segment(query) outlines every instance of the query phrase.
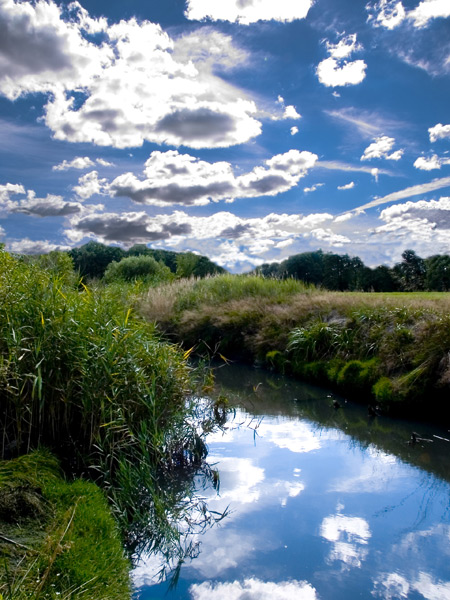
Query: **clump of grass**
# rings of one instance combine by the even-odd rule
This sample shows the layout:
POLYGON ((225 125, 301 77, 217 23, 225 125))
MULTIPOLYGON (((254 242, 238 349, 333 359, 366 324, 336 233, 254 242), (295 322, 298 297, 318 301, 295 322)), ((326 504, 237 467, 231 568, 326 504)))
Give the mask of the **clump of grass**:
POLYGON ((131 589, 129 574, 130 564, 123 551, 119 533, 104 496, 98 486, 86 481, 65 482, 62 477, 58 461, 46 451, 39 451, 19 458, 0 463, 0 493, 8 490, 10 494, 23 495, 24 490, 34 494, 42 509, 39 520, 32 514, 22 515, 25 521, 17 517, 10 522, 8 540, 2 549, 10 557, 0 570, 0 593, 5 600, 48 599, 81 597, 90 600, 117 600, 130 597, 131 589))

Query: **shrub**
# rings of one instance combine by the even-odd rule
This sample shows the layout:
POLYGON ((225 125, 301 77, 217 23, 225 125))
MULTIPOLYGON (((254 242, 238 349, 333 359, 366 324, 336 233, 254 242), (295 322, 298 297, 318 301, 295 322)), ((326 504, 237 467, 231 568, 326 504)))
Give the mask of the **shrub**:
POLYGON ((114 261, 109 264, 105 272, 104 277, 105 282, 110 283, 120 281, 130 282, 139 280, 148 283, 159 283, 170 280, 172 276, 170 269, 162 263, 157 261, 151 256, 141 255, 128 257, 123 259, 119 262, 114 261))

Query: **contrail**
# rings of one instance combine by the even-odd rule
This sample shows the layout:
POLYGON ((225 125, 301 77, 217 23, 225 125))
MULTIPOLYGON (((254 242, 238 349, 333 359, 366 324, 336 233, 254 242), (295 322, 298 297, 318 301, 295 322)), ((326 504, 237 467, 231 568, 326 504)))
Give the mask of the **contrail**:
POLYGON ((358 212, 383 204, 407 198, 418 195, 427 193, 450 186, 450 177, 444 177, 446 178, 435 179, 428 183, 415 185, 396 192, 394 192, 383 197, 374 199, 370 202, 349 211, 345 211, 348 213, 358 212))

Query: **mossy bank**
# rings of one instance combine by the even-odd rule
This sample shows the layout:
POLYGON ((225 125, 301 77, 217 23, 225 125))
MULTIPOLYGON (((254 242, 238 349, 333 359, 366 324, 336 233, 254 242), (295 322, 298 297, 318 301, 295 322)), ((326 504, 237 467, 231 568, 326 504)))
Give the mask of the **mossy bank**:
POLYGON ((159 324, 160 329, 173 339, 226 358, 254 362, 338 389, 344 394, 362 402, 379 406, 383 411, 428 419, 449 418, 450 363, 450 293, 365 293, 324 291, 295 280, 278 280, 256 276, 221 275, 208 279, 175 282, 150 291, 142 300, 139 309, 146 318, 159 324))

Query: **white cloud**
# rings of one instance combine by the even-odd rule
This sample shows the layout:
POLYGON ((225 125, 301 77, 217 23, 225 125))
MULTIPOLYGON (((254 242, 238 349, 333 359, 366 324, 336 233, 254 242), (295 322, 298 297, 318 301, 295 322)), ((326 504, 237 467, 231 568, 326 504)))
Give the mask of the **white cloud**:
POLYGON ((341 122, 346 126, 350 125, 364 138, 373 138, 377 136, 382 135, 384 131, 397 129, 407 127, 408 124, 397 119, 387 117, 384 115, 374 111, 363 110, 352 107, 349 107, 338 110, 324 110, 325 114, 341 122))
POLYGON ((347 190, 352 189, 355 187, 355 183, 352 181, 347 184, 340 186, 337 187, 338 190, 347 190))
POLYGON ((144 173, 147 179, 141 180, 131 173, 120 175, 109 184, 108 190, 111 195, 127 197, 138 203, 166 206, 173 204, 181 204, 186 206, 207 204, 211 201, 230 201, 237 197, 246 198, 277 195, 294 187, 299 181, 314 165, 318 156, 306 151, 291 150, 265 161, 264 166, 257 166, 251 171, 238 177, 234 174, 231 164, 225 161, 213 163, 200 160, 188 154, 181 154, 177 151, 154 151, 146 162, 144 173))
POLYGON ((363 160, 382 159, 398 161, 403 156, 403 150, 398 150, 389 154, 391 151, 395 143, 395 139, 387 136, 376 137, 374 142, 367 147, 361 157, 362 162, 363 160))
POLYGON ((352 85, 356 85, 362 82, 366 76, 365 71, 367 67, 366 63, 362 60, 358 60, 351 62, 341 62, 331 57, 329 57, 320 63, 317 68, 317 74, 320 82, 325 86, 332 87, 352 85))
POLYGON ((11 252, 23 254, 46 254, 52 251, 59 250, 61 251, 70 250, 71 247, 63 244, 60 245, 52 243, 46 240, 42 241, 34 240, 27 238, 20 240, 12 240, 6 242, 6 249, 11 252))
POLYGON ((93 171, 82 176, 78 180, 78 185, 73 187, 73 190, 76 194, 81 200, 85 200, 91 197, 95 194, 105 194, 107 187, 107 180, 98 178, 98 171, 93 171))
POLYGON ((442 158, 435 154, 430 157, 423 157, 425 156, 418 157, 414 163, 414 168, 427 171, 438 169, 440 169, 442 165, 450 164, 450 158, 442 158))
POLYGON ((71 169, 85 169, 94 166, 94 162, 88 157, 76 157, 71 161, 63 160, 63 162, 53 166, 51 170, 58 171, 63 171, 71 169))
POLYGON ((331 57, 335 59, 341 59, 349 57, 353 52, 357 51, 362 50, 362 45, 357 43, 357 34, 351 34, 345 37, 344 37, 336 44, 331 44, 330 42, 326 41, 327 50, 331 57))
POLYGON ((370 529, 367 521, 359 517, 351 517, 340 514, 336 514, 325 518, 321 524, 320 535, 333 544, 328 558, 328 562, 332 562, 337 560, 341 561, 348 567, 361 567, 363 560, 367 557, 368 553, 367 545, 371 535, 370 529))
POLYGON ((407 19, 413 22, 414 27, 419 28, 426 27, 430 21, 436 18, 444 18, 450 16, 450 6, 447 0, 422 0, 416 8, 412 10, 406 11, 401 1, 397 0, 381 0, 378 4, 373 5, 368 5, 367 8, 370 14, 368 20, 375 26, 381 26, 391 30, 394 29, 407 19))
POLYGON ((301 582, 294 580, 283 582, 263 582, 257 579, 246 579, 242 582, 237 581, 212 584, 208 581, 201 584, 193 584, 189 589, 190 597, 194 600, 317 600, 316 590, 308 582, 301 582))
POLYGON ((209 19, 215 21, 222 20, 224 21, 235 22, 246 25, 260 21, 268 21, 272 20, 286 22, 290 22, 299 19, 304 19, 313 3, 313 0, 278 0, 276 3, 271 0, 223 0, 220 2, 212 2, 209 0, 188 0, 185 15, 189 20, 202 20, 209 19))
POLYGON ((297 134, 299 130, 298 127, 295 126, 290 129, 290 132, 292 136, 297 134))
POLYGON ((349 62, 344 59, 349 57, 353 52, 363 50, 362 45, 358 44, 356 34, 352 34, 342 38, 337 44, 331 44, 326 40, 327 49, 330 56, 319 64, 316 71, 319 80, 324 86, 333 87, 352 85, 356 85, 362 82, 366 75, 365 71, 367 66, 363 60, 358 60, 349 62))
POLYGON ((45 108, 45 122, 58 140, 90 143, 121 148, 139 146, 146 141, 199 148, 210 147, 225 147, 245 142, 261 133, 261 127, 255 102, 243 91, 222 79, 213 71, 217 65, 229 69, 246 53, 233 46, 230 37, 217 32, 196 33, 175 41, 157 25, 147 21, 138 22, 134 19, 109 25, 105 19, 91 19, 85 10, 75 3, 69 6, 70 19, 63 7, 58 7, 54 2, 16 3, 11 0, 1 0, 0 15, 6 35, 0 51, 0 93, 11 99, 35 92, 52 93, 45 108), (101 45, 89 41, 85 28, 102 33, 104 41, 101 45))
POLYGON ((292 119, 297 120, 301 118, 301 116, 293 105, 289 105, 285 107, 285 108, 283 116, 284 119, 292 119))
POLYGON ((428 129, 429 134, 430 142, 435 142, 440 139, 450 138, 450 124, 444 125, 439 123, 434 126, 428 129))
POLYGON ((0 185, 0 211, 13 214, 21 213, 29 216, 42 217, 65 217, 77 214, 84 214, 97 210, 101 210, 103 206, 91 207, 85 207, 78 202, 67 202, 61 196, 49 194, 44 198, 36 197, 36 193, 32 190, 26 190, 22 185, 12 184, 0 185), (26 198, 12 198, 20 195, 26 195, 26 198))
POLYGON ((310 193, 315 191, 319 188, 325 185, 324 183, 318 183, 316 184, 315 184, 310 187, 305 187, 303 190, 304 193, 310 193))
POLYGON ((313 237, 332 246, 337 247, 342 247, 344 244, 352 242, 348 237, 335 233, 330 229, 318 228, 311 231, 310 234, 313 237))
POLYGON ((386 203, 407 198, 418 195, 424 194, 450 186, 450 177, 435 179, 430 182, 409 187, 392 193, 380 198, 377 198, 370 202, 354 209, 356 211, 361 211, 386 203))
POLYGON ((427 26, 430 20, 437 18, 444 18, 450 16, 450 5, 448 0, 423 0, 416 8, 408 13, 408 18, 414 21, 414 27, 423 27, 427 26))
POLYGON ((82 35, 80 23, 75 14, 70 20, 62 20, 62 9, 53 2, 38 0, 35 4, 30 2, 15 2, 11 0, 1 0, 0 5, 0 21, 2 25, 2 45, 0 51, 0 92, 12 100, 26 93, 53 91, 57 87, 61 89, 67 87, 74 89, 100 75, 102 68, 112 61, 112 50, 105 45, 99 46, 88 42, 82 35))
POLYGON ((114 166, 114 163, 112 163, 101 158, 97 158, 96 160, 97 164, 98 164, 105 167, 109 167, 114 166))
POLYGON ((366 173, 371 175, 376 178, 381 174, 391 176, 392 172, 385 169, 373 168, 359 165, 354 165, 346 163, 339 161, 317 161, 314 168, 322 168, 328 170, 335 170, 345 172, 357 172, 366 173))
POLYGON ((396 28, 406 17, 406 12, 401 1, 395 0, 380 0, 380 2, 374 6, 367 5, 367 9, 374 14, 369 15, 368 21, 372 23, 375 26, 381 26, 391 30, 396 28))

